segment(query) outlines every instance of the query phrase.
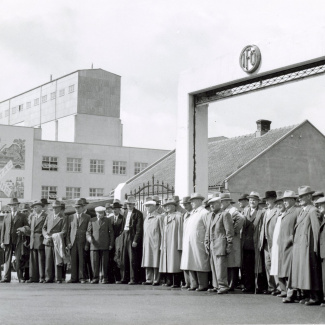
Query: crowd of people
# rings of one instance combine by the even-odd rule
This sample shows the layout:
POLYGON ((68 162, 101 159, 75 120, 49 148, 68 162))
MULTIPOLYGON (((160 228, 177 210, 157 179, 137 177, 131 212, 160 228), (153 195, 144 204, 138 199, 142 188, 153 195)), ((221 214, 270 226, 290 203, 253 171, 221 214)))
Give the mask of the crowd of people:
POLYGON ((307 306, 318 305, 325 307, 325 200, 324 193, 314 191, 308 186, 300 186, 297 194, 291 190, 266 192, 263 198, 256 192, 241 195, 238 200, 239 209, 234 206, 230 193, 215 193, 207 199, 198 193, 194 193, 180 201, 178 195, 161 202, 158 196, 147 197, 144 203, 145 209, 144 213, 135 208, 137 203, 133 196, 129 196, 123 206, 119 200, 95 208, 95 214, 87 209, 88 202, 84 199, 77 200, 74 205, 75 213, 66 217, 61 201, 53 201, 51 210, 47 209, 48 202, 44 200, 34 202, 31 206, 33 211, 29 213, 18 211, 19 203, 14 197, 9 204, 11 211, 6 214, 2 225, 0 242, 3 253, 4 274, 1 282, 10 282, 13 252, 19 281, 31 283, 65 282, 66 264, 71 266, 71 278, 67 283, 113 283, 134 285, 138 284, 169 287, 223 294, 239 289, 245 293, 268 294, 282 298, 283 303, 298 302, 307 306))

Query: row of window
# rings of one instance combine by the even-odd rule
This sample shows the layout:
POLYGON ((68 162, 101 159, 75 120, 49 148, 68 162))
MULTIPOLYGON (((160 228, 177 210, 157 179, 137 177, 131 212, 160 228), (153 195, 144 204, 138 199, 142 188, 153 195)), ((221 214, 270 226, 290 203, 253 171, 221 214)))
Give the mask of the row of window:
MULTIPOLYGON (((51 171, 58 171, 58 157, 46 156, 42 156, 42 170, 51 171)), ((82 172, 82 158, 67 158, 66 171, 69 172, 73 172, 78 173, 82 172)), ((90 159, 90 173, 95 173, 104 174, 105 170, 105 160, 90 159)), ((114 174, 123 175, 127 174, 127 161, 113 161, 113 165, 112 172, 114 174)), ((136 162, 134 164, 134 174, 136 175, 148 166, 148 163, 136 162)))
MULTIPOLYGON (((41 194, 42 198, 49 198, 57 196, 57 186, 42 186, 41 194)), ((79 187, 66 187, 66 194, 65 198, 67 199, 71 199, 80 198, 81 196, 81 188, 79 187)), ((104 195, 104 188, 89 188, 89 197, 99 197, 104 195)))
MULTIPOLYGON (((14 114, 18 111, 19 112, 23 111, 24 105, 22 104, 16 107, 12 107, 11 110, 13 115, 14 114)), ((48 100, 48 95, 44 95, 41 97, 42 103, 46 103, 48 100)), ((61 97, 65 95, 65 90, 64 88, 59 90, 59 97, 61 97)), ((70 85, 68 88, 69 93, 75 92, 74 91, 74 85, 70 85)), ((56 97, 56 92, 52 92, 50 95, 51 100, 54 100, 56 97)), ((37 98, 35 99, 34 100, 34 106, 38 106, 40 101, 39 100, 41 99, 37 98)), ((31 107, 31 102, 27 102, 26 105, 26 109, 32 108, 31 107)), ((9 109, 4 111, 6 117, 10 116, 9 115, 9 109)), ((0 120, 3 116, 2 111, 0 114, 0 120)))

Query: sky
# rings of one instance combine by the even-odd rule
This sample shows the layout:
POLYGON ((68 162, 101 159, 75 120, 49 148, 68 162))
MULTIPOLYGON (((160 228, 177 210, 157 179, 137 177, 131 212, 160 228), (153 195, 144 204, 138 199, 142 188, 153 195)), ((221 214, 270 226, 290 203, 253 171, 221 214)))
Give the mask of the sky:
MULTIPOLYGON (((95 0, 91 1, 51 0, 6 1, 0 0, 0 60, 1 64, 0 85, 0 101, 49 81, 51 74, 54 79, 79 69, 101 68, 122 76, 121 103, 121 118, 124 128, 124 146, 170 149, 176 148, 177 118, 177 91, 179 76, 181 72, 201 65, 231 51, 240 52, 245 45, 251 44, 252 40, 266 40, 284 36, 298 38, 301 33, 310 33, 310 37, 317 37, 325 25, 325 2, 313 0, 274 0, 270 1, 258 0, 234 1, 184 0, 128 0, 95 0)), ((325 135, 324 111, 325 97, 325 75, 222 101, 209 105, 209 136, 222 136, 231 137, 255 132, 257 119, 270 119, 274 128, 296 124, 308 119, 325 135)))

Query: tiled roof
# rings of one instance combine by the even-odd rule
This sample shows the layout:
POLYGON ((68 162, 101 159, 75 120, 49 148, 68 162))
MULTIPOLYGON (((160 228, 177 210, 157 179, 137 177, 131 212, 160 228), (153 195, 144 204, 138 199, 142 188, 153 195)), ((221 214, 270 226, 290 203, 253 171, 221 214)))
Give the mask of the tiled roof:
MULTIPOLYGON (((232 138, 219 139, 222 137, 218 137, 213 141, 209 140, 208 147, 209 156, 208 158, 209 180, 209 187, 222 184, 225 179, 270 147, 287 134, 294 129, 297 125, 280 128, 271 130, 264 135, 259 137, 255 137, 255 133, 232 138)), ((143 183, 152 183, 152 175, 156 180, 163 181, 171 186, 175 185, 175 149, 155 163, 149 166, 139 174, 135 176, 127 182, 131 190, 136 190, 143 186, 143 183)))

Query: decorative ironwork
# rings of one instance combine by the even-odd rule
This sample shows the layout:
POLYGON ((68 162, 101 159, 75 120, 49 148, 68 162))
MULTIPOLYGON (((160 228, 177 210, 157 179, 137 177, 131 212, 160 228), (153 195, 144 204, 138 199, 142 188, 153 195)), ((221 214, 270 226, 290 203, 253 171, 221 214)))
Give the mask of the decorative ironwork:
POLYGON ((159 196, 160 199, 163 203, 163 200, 173 196, 174 194, 174 186, 170 186, 169 184, 166 184, 162 181, 161 183, 159 180, 155 181, 155 177, 153 175, 152 178, 152 182, 148 181, 147 183, 143 183, 142 188, 141 186, 136 190, 131 190, 129 195, 126 195, 126 199, 129 196, 134 196, 137 202, 136 204, 136 208, 141 211, 144 211, 144 206, 145 198, 151 196, 155 195, 159 196))
POLYGON ((274 86, 289 82, 302 80, 307 77, 319 75, 325 72, 325 59, 319 61, 280 71, 262 75, 251 78, 248 80, 235 83, 227 87, 222 87, 211 90, 194 95, 194 101, 196 106, 212 102, 253 91, 261 90, 271 86, 274 86))

